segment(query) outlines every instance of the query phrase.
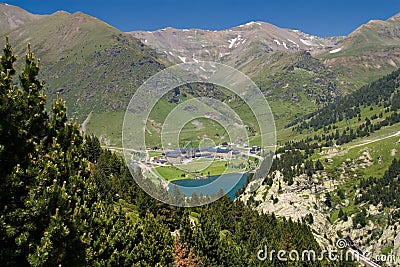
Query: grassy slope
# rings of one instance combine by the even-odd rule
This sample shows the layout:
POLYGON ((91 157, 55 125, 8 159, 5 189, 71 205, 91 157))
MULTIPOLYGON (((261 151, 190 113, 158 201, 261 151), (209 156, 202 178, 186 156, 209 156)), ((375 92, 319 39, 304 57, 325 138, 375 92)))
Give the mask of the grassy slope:
POLYGON ((277 129, 282 129, 288 123, 296 118, 301 117, 313 111, 318 107, 319 103, 323 103, 332 99, 340 93, 336 85, 337 83, 335 75, 318 60, 303 52, 294 53, 282 52, 278 52, 270 55, 261 56, 245 69, 242 70, 249 74, 260 88, 265 93, 275 117, 277 129))
MULTIPOLYGON (((100 112, 119 110, 124 108, 137 87, 146 79, 164 67, 164 63, 168 64, 152 50, 142 44, 138 40, 127 35, 99 20, 81 13, 70 14, 65 12, 59 12, 28 23, 8 33, 16 54, 23 59, 26 43, 32 43, 32 49, 41 58, 42 66, 41 76, 46 82, 47 95, 51 100, 58 92, 67 101, 70 115, 77 115, 83 118, 91 111, 100 112)), ((24 61, 19 60, 19 66, 24 61)))
MULTIPOLYGON (((372 176, 378 178, 382 177, 394 158, 400 159, 400 155, 397 151, 396 155, 391 154, 393 149, 400 151, 399 136, 397 136, 386 138, 385 137, 397 132, 400 131, 400 125, 394 125, 394 126, 383 129, 373 134, 369 138, 358 139, 345 145, 341 149, 346 152, 342 155, 334 157, 332 163, 326 165, 328 172, 341 167, 343 162, 347 162, 349 160, 357 159, 367 150, 374 160, 373 164, 363 169, 358 169, 353 175, 347 174, 348 178, 343 181, 336 191, 341 190, 345 192, 346 197, 349 201, 349 205, 343 208, 343 211, 350 215, 360 211, 360 208, 354 204, 354 199, 359 183, 359 178, 367 178, 372 176), (371 143, 368 142, 375 139, 379 141, 371 143), (379 164, 378 158, 382 156, 382 160, 379 164)), ((331 214, 331 222, 337 221, 339 210, 334 210, 331 214)), ((332 198, 333 202, 339 203, 342 202, 339 197, 334 194, 332 198)))
MULTIPOLYGON (((87 131, 89 134, 93 133, 108 140, 107 144, 114 146, 120 147, 122 143, 122 126, 124 115, 124 111, 117 111, 113 112, 93 113, 87 127, 87 131)), ((201 124, 200 128, 191 122, 186 122, 180 133, 180 145, 185 146, 190 140, 194 146, 198 146, 199 142, 206 137, 212 139, 217 145, 224 141, 229 142, 229 137, 223 127, 216 121, 204 118, 196 119, 201 124)), ((167 116, 177 105, 169 102, 162 98, 154 107, 150 114, 150 119, 147 124, 146 139, 147 147, 161 146, 161 138, 162 124, 165 120, 167 116)), ((257 123, 254 116, 248 107, 237 101, 232 101, 229 104, 237 113, 245 124, 252 126, 258 133, 257 123)), ((193 96, 188 95, 183 101, 193 96)), ((257 144, 257 140, 251 143, 257 144)))
MULTIPOLYGON (((325 88, 329 82, 335 83, 334 78, 328 77, 329 71, 324 69, 318 61, 302 54, 300 59, 296 56, 283 53, 275 53, 272 57, 270 66, 256 73, 254 79, 261 89, 266 95, 274 116, 277 129, 282 130, 287 123, 306 114, 315 110, 317 106, 315 103, 316 99, 320 99, 326 95, 327 88, 321 89, 316 80, 323 80, 325 88), (287 68, 297 63, 305 65, 309 69, 322 69, 321 73, 296 67, 288 71, 287 68), (265 75, 271 71, 276 73, 271 76, 265 75)), ((237 113, 246 124, 251 126, 258 132, 257 122, 250 109, 242 103, 235 100, 228 103, 237 113)), ((163 122, 166 116, 176 105, 161 100, 155 107, 151 115, 151 119, 159 123, 163 122)), ((151 145, 160 145, 160 133, 161 125, 155 125, 148 125, 148 129, 152 134, 147 133, 146 137, 151 145)), ((113 140, 114 133, 100 131, 98 127, 91 123, 88 127, 89 131, 94 132, 99 135, 106 135, 113 140)), ((189 141, 198 142, 199 133, 193 129, 192 134, 187 133, 183 134, 184 141, 189 141)), ((206 135, 214 138, 217 143, 223 140, 222 138, 216 138, 215 134, 221 130, 206 130, 200 135, 206 135)), ((100 116, 99 121, 107 122, 109 116, 105 114, 94 114, 94 117, 100 116)), ((256 145, 259 139, 257 136, 251 138, 251 144, 256 145)), ((114 144, 120 143, 119 140, 115 140, 114 144)))

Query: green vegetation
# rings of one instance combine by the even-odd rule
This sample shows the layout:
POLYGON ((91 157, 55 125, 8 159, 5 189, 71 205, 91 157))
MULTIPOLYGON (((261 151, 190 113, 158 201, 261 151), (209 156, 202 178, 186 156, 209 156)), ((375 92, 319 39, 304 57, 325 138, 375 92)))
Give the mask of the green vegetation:
MULTIPOLYGON (((179 133, 179 139, 180 147, 185 147, 190 141, 193 146, 198 147, 199 143, 205 138, 211 139, 217 145, 225 141, 230 142, 228 134, 222 125, 216 120, 205 118, 198 118, 186 123, 179 133)), ((101 139, 102 143, 112 147, 122 147, 122 126, 124 115, 124 111, 116 111, 114 112, 105 112, 101 113, 95 112, 91 114, 90 119, 86 126, 88 133, 97 135, 101 139)), ((146 131, 145 135, 147 147, 161 147, 161 133, 164 121, 169 113, 175 108, 177 104, 169 102, 166 97, 159 100, 151 111, 146 127, 146 131)), ((228 100, 230 106, 235 110, 242 120, 244 124, 248 126, 247 131, 251 140, 251 144, 258 145, 257 135, 259 131, 259 127, 255 118, 249 107, 236 99, 228 100)), ((181 96, 178 98, 183 101, 194 97, 187 93, 185 97, 181 96)), ((180 121, 180 114, 176 113, 176 120, 180 121)))
MULTIPOLYGON (((172 266, 235 266, 288 266, 276 258, 261 263, 257 258, 257 252, 266 245, 270 249, 282 249, 295 248, 299 250, 312 249, 319 252, 320 248, 308 226, 304 223, 278 219, 273 215, 261 214, 247 207, 240 201, 234 202, 227 196, 216 202, 200 207, 187 209, 166 205, 149 196, 135 183, 139 180, 144 189, 156 193, 163 201, 168 195, 162 188, 142 177, 140 172, 131 174, 121 158, 107 150, 101 149, 99 140, 94 136, 82 136, 78 124, 67 119, 66 104, 58 97, 52 106, 50 114, 45 111, 45 97, 42 92, 43 84, 37 78, 39 67, 32 54, 28 49, 25 68, 20 77, 20 88, 13 85, 14 70, 13 65, 15 58, 7 42, 0 64, 0 221, 0 255, 2 266, 172 266), (170 234, 175 231, 180 232, 177 237, 170 234), (194 225, 189 221, 194 218, 194 225)), ((178 191, 172 197, 184 201, 202 201, 202 197, 198 196, 187 200, 182 199, 178 191)), ((330 263, 324 262, 298 262, 304 266, 318 266, 330 263)), ((332 262, 335 267, 340 263, 332 262)))
POLYGON ((189 143, 195 147, 199 147, 200 142, 205 138, 208 138, 214 141, 215 145, 218 145, 224 141, 230 142, 228 134, 222 125, 215 121, 210 119, 204 118, 200 118, 189 122, 185 124, 182 130, 179 134, 180 147, 185 147, 189 143))
POLYGON ((99 137, 103 144, 107 144, 110 146, 122 147, 122 125, 124 114, 124 112, 119 112, 94 113, 93 113, 89 121, 86 126, 88 134, 93 134, 99 137))
MULTIPOLYGON (((354 92, 342 98, 337 99, 334 103, 331 103, 314 114, 311 114, 299 120, 295 121, 288 126, 294 125, 301 121, 300 125, 296 127, 296 131, 300 131, 311 128, 315 131, 331 124, 345 120, 348 121, 356 117, 362 118, 358 115, 361 114, 361 107, 371 106, 373 104, 377 106, 384 107, 386 113, 391 110, 387 108, 393 103, 392 95, 398 94, 396 91, 399 85, 397 77, 400 75, 400 70, 398 70, 372 83, 362 87, 354 92)), ((395 111, 398 109, 394 105, 391 111, 395 111)), ((376 114, 376 118, 384 116, 380 114, 376 114)), ((387 126, 391 122, 389 120, 388 124, 382 126, 387 126)))
POLYGON ((215 176, 220 175, 223 173, 229 173, 245 171, 245 168, 242 167, 247 165, 245 163, 243 160, 215 160, 199 159, 192 162, 185 164, 177 164, 173 166, 167 166, 157 167, 154 169, 160 176, 168 181, 176 180, 181 179, 190 179, 196 176, 215 176))
POLYGON ((362 179, 360 182, 360 186, 362 195, 356 202, 368 202, 376 206, 380 203, 385 207, 400 207, 400 203, 397 197, 400 191, 398 180, 400 176, 400 164, 398 160, 394 159, 393 158, 393 162, 385 173, 382 178, 378 179, 372 176, 366 179, 362 179))
POLYGON ((154 168, 154 171, 160 176, 166 180, 169 181, 181 179, 187 179, 194 178, 192 177, 194 176, 187 172, 177 168, 173 166, 170 166, 166 167, 158 167, 154 168))

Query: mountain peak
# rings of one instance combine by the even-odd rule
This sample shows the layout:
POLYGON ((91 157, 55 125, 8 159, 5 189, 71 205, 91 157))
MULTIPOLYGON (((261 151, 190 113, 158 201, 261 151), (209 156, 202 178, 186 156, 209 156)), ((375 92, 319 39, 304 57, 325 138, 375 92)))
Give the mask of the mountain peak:
POLYGON ((239 25, 233 28, 240 27, 240 28, 247 27, 262 26, 262 24, 267 24, 264 22, 255 21, 251 21, 246 23, 245 24, 239 25))

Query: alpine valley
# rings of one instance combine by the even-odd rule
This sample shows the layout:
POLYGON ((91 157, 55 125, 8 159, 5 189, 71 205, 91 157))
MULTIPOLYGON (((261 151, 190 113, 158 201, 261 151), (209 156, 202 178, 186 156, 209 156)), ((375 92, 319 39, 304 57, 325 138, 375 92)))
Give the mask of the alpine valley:
MULTIPOLYGON (((77 266, 115 266, 124 265, 153 266, 161 261, 161 266, 263 266, 356 266, 357 262, 293 262, 261 262, 257 260, 257 251, 268 243, 269 248, 296 249, 306 243, 318 250, 335 247, 338 240, 345 239, 351 249, 370 253, 371 257, 385 255, 400 258, 400 186, 400 14, 385 20, 372 20, 356 29, 347 36, 318 37, 293 29, 285 29, 265 22, 257 21, 220 31, 166 28, 151 32, 143 31, 123 32, 98 19, 80 12, 72 14, 62 11, 47 15, 35 15, 15 6, 0 3, 0 42, 3 47, 7 37, 18 59, 14 65, 17 74, 26 71, 25 56, 28 42, 36 58, 40 58, 39 80, 45 80, 44 89, 47 100, 46 109, 50 112, 61 106, 60 97, 66 101, 68 118, 79 118, 80 127, 89 137, 90 150, 81 152, 88 159, 94 186, 108 206, 94 202, 91 212, 107 212, 102 232, 92 236, 81 234, 78 239, 86 240, 86 263, 77 266), (122 124, 126 107, 138 87, 159 71, 176 64, 200 61, 214 61, 236 68, 251 78, 264 94, 273 112, 277 133, 277 145, 271 170, 257 190, 251 190, 257 185, 249 183, 233 201, 227 197, 214 204, 185 210, 161 204, 147 196, 133 181, 125 164, 118 156, 121 152, 122 124), (152 261, 146 262, 146 256, 131 255, 136 248, 140 251, 153 243, 160 245, 147 254, 152 261), (112 231, 128 231, 132 223, 132 230, 126 237, 142 241, 135 247, 112 231), (115 238, 100 245, 112 232, 115 238), (178 260, 187 260, 187 265, 177 264, 178 260), (125 256, 135 260, 122 263, 125 256), (172 238, 181 235, 181 241, 172 238)), ((159 138, 165 116, 178 104, 190 98, 201 96, 213 96, 230 106, 247 119, 253 134, 249 146, 256 144, 258 137, 254 120, 232 95, 214 85, 193 84, 181 87, 162 98, 146 130, 151 146, 159 146, 159 138)), ((0 260, 11 266, 21 265, 53 266, 62 262, 67 266, 77 264, 61 255, 58 261, 51 262, 34 254, 47 249, 45 229, 39 234, 30 229, 8 231, 6 225, 9 211, 2 202, 0 233, 6 232, 10 239, 0 237, 1 245, 13 244, 7 253, 0 253, 0 260), (12 249, 17 251, 11 260, 12 249), (28 255, 26 261, 17 260, 28 255)), ((185 134, 187 139, 199 143, 205 136, 222 143, 225 137, 206 128, 218 127, 209 121, 194 121, 185 134)), ((11 178, 19 173, 16 164, 0 174, 11 178)), ((382 264, 396 267, 396 262, 371 261, 359 261, 365 265, 382 264)), ((31 168, 39 159, 26 158, 26 176, 31 168)), ((73 250, 65 249, 65 255, 74 255, 80 248, 73 250)), ((13 85, 23 87, 23 83, 14 77, 13 85)), ((0 144, 0 157, 6 149, 8 145, 0 144)), ((0 185, 3 192, 8 180, 0 185)), ((1 124, 0 134, 7 127, 1 124)), ((96 222, 86 229, 95 229, 96 222)), ((93 188, 81 190, 94 193, 93 188)), ((29 229, 32 222, 25 218, 29 229)), ((60 250, 54 249, 51 253, 57 254, 60 250)), ((7 73, 4 65, 0 71, 7 73)))

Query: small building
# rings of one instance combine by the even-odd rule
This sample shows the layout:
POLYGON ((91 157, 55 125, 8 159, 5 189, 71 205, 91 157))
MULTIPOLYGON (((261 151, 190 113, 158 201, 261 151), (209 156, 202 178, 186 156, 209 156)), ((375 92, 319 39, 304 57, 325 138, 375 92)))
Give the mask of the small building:
POLYGON ((252 146, 250 150, 251 155, 252 154, 255 154, 261 150, 261 147, 257 146, 252 146))
POLYGON ((221 143, 221 146, 226 147, 229 145, 226 141, 225 141, 221 143))
POLYGON ((226 148, 217 148, 216 151, 216 158, 225 159, 227 159, 231 157, 232 156, 231 153, 230 149, 226 148))

